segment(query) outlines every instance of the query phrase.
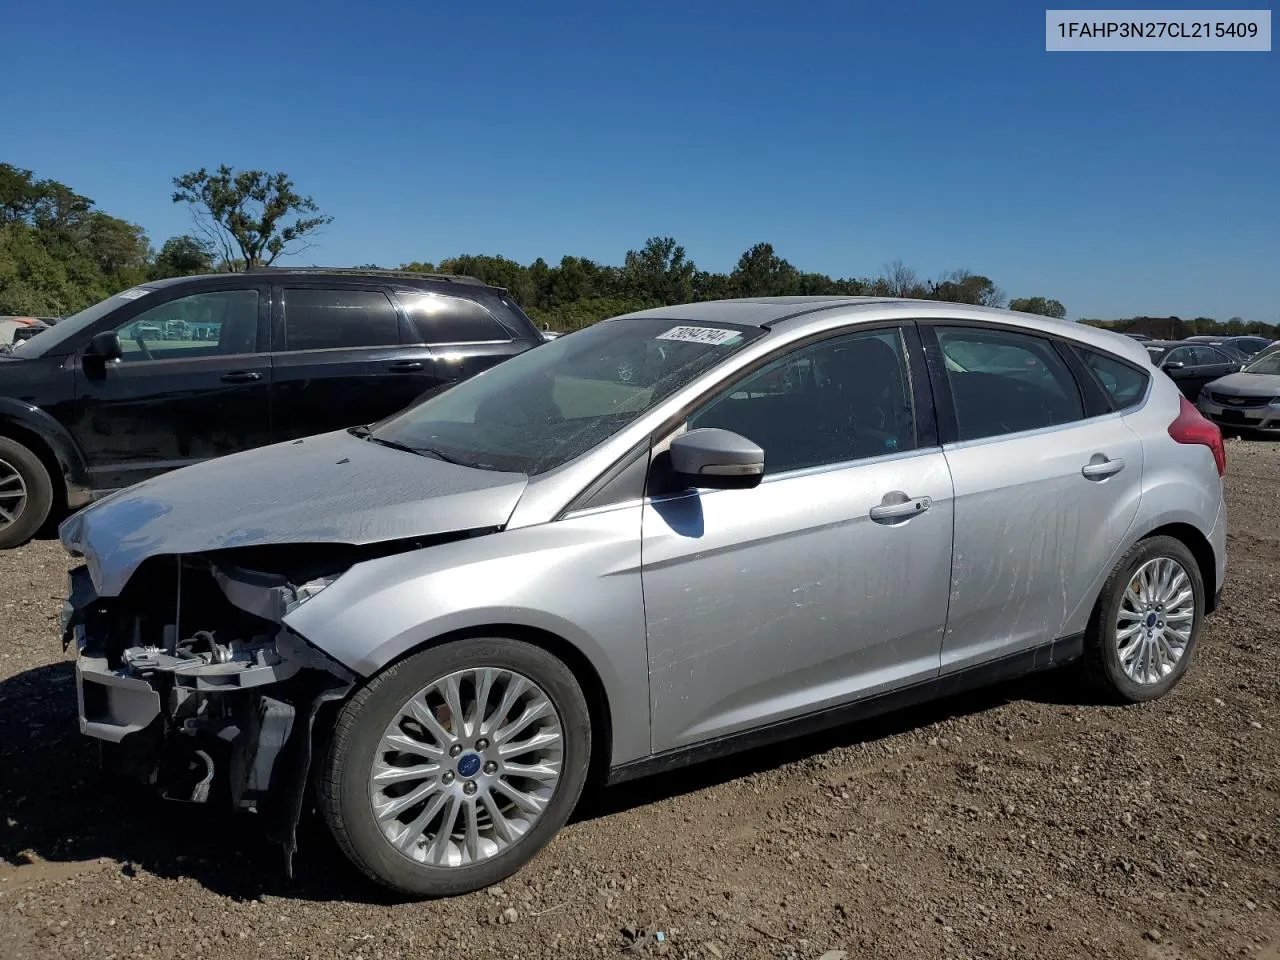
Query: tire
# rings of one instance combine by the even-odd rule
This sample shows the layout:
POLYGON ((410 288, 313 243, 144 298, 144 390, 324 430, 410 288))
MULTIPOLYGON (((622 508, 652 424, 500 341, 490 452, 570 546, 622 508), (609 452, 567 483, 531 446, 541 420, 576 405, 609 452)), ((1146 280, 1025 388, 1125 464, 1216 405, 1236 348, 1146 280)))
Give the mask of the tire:
MULTIPOLYGON (((337 715, 321 778, 321 808, 332 834, 347 857, 372 880, 412 898, 452 896, 488 887, 514 874, 546 846, 573 813, 587 778, 592 746, 592 730, 587 703, 575 676, 563 662, 539 647, 502 637, 455 640, 423 651, 387 668, 350 699, 337 715), (501 840, 484 803, 510 804, 508 794, 484 785, 509 779, 500 772, 490 778, 490 767, 498 764, 497 746, 479 750, 480 728, 461 738, 460 755, 440 754, 439 779, 449 786, 408 783, 375 788, 370 782, 375 761, 386 771, 399 769, 402 755, 387 752, 379 745, 392 722, 408 722, 416 752, 427 739, 426 727, 410 717, 409 699, 434 705, 427 714, 446 726, 434 685, 462 672, 488 668, 495 672, 489 702, 490 724, 495 724, 502 694, 501 677, 515 675, 532 682, 550 703, 552 711, 529 725, 545 737, 558 721, 560 734, 559 777, 550 787, 517 777, 514 782, 521 791, 548 790, 541 813, 519 830, 519 818, 529 815, 509 805, 502 819, 513 839, 501 840), (403 831, 397 839, 412 837, 419 818, 425 817, 440 796, 446 813, 459 803, 458 827, 465 825, 468 803, 476 809, 487 849, 477 857, 469 844, 448 842, 449 855, 462 861, 451 865, 425 862, 435 857, 442 832, 438 812, 421 827, 421 843, 404 853, 383 830, 403 831), (373 791, 399 789, 412 794, 430 788, 422 800, 389 819, 375 815, 373 791), (480 794, 463 795, 468 776, 480 794)), ((464 673, 459 687, 464 716, 475 701, 481 675, 464 673)), ((555 768, 554 747, 551 759, 536 759, 540 754, 509 754, 503 762, 520 761, 540 769, 555 768)), ((522 696, 519 718, 531 703, 522 696)), ((526 741, 523 730, 508 742, 526 741)), ((381 791, 380 802, 395 805, 381 791)), ((403 725, 396 732, 410 736, 403 725)))
POLYGON ((16 441, 0 435, 0 509, 13 516, 11 521, 0 513, 0 549, 9 549, 27 542, 43 525, 51 512, 54 496, 52 480, 45 466, 34 452, 16 441), (25 491, 25 499, 18 502, 6 496, 19 488, 25 491))
MULTIPOLYGON (((1104 585, 1086 630, 1084 664, 1086 674, 1097 690, 1113 702, 1137 703, 1162 698, 1178 683, 1191 664, 1202 626, 1205 606, 1205 589, 1198 563, 1184 543, 1170 536, 1157 536, 1138 542, 1120 561, 1104 585), (1131 639, 1118 640, 1118 620, 1129 584, 1141 570, 1160 570, 1147 565, 1162 562, 1173 562, 1180 568, 1192 593, 1190 600, 1181 608, 1190 612, 1190 627, 1181 653, 1170 669, 1147 670, 1143 683, 1130 674, 1122 663, 1121 649, 1127 649, 1131 639)), ((1164 633, 1163 613, 1155 613, 1156 650, 1170 650, 1171 646, 1160 647, 1159 638, 1163 637, 1175 644, 1179 639, 1174 633, 1164 633)), ((1139 624, 1139 642, 1147 624, 1146 619, 1134 620, 1126 613, 1126 625, 1139 624)), ((1140 657, 1133 668, 1143 673, 1140 657)), ((1168 622, 1172 627, 1176 614, 1168 622)), ((1161 603, 1161 611, 1169 612, 1161 603)))

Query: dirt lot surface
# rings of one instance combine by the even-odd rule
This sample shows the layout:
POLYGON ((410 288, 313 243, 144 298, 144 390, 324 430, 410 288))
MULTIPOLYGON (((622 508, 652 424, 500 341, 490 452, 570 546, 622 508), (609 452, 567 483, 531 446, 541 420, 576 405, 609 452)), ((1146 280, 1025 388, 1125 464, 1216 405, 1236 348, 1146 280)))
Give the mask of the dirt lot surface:
POLYGON ((1280 444, 1233 440, 1229 445, 1230 568, 1225 606, 1210 622, 1189 678, 1165 701, 1128 709, 1091 705, 1065 673, 1026 681, 812 739, 604 792, 523 872, 499 888, 446 902, 397 904, 357 877, 314 822, 304 830, 295 881, 284 879, 280 854, 261 839, 252 820, 139 798, 97 777, 91 747, 76 731, 73 672, 55 637, 67 563, 57 544, 44 540, 0 557, 0 957, 169 958, 498 958, 623 956, 624 927, 641 936, 632 956, 817 958, 834 949, 852 958, 999 957, 1280 957, 1280 444))

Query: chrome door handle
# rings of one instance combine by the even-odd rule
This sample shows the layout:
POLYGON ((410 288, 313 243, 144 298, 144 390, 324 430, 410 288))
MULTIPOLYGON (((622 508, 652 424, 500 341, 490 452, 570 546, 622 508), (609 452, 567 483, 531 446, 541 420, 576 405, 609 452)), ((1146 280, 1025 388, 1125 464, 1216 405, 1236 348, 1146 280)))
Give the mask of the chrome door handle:
POLYGON ((1102 480, 1112 476, 1124 469, 1125 462, 1122 458, 1108 459, 1103 455, 1097 454, 1081 470, 1082 475, 1089 480, 1102 480))
MULTIPOLYGON (((869 512, 870 519, 878 523, 890 523, 911 518, 926 511, 931 507, 932 502, 930 497, 906 498, 904 494, 897 493, 895 497, 904 498, 893 502, 884 502, 871 508, 869 512)), ((887 495, 884 501, 889 501, 894 494, 887 495)))

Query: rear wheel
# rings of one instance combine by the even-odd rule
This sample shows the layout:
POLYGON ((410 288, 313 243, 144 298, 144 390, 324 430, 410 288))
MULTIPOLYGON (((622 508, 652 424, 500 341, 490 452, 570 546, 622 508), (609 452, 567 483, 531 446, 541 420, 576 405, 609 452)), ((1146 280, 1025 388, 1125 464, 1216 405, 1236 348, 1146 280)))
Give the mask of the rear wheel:
POLYGON ((1165 535, 1138 542, 1117 566, 1103 588, 1086 635, 1086 665, 1095 683, 1114 699, 1132 703, 1156 699, 1166 694, 1177 684, 1190 665, 1201 628, 1205 604, 1203 581, 1195 558, 1181 541, 1165 535))
POLYGON ((452 896, 489 886, 513 874, 545 846, 569 818, 585 783, 591 751, 591 726, 585 698, 573 674, 560 660, 538 647, 508 639, 464 639, 428 649, 385 670, 346 704, 337 720, 321 787, 325 817, 343 851, 362 871, 386 887, 415 896, 452 896))
POLYGON ((29 540, 40 528, 48 517, 53 504, 53 486, 48 471, 35 453, 13 440, 0 436, 0 549, 12 548, 29 540))

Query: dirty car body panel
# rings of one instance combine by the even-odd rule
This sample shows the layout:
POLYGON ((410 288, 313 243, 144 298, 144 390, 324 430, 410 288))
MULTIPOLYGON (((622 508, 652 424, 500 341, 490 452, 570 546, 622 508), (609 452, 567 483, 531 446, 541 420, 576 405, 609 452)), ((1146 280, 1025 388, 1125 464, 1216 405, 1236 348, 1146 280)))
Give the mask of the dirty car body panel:
MULTIPOLYGON (((372 429, 285 442, 168 473, 97 502, 61 526, 62 543, 85 563, 71 574, 63 641, 76 645, 81 729, 170 796, 204 801, 216 785, 238 806, 264 812, 268 833, 289 851, 327 709, 416 652, 458 637, 511 637, 542 647, 565 661, 592 697, 598 767, 613 781, 1001 677, 1056 665, 1079 655, 1079 637, 1113 566, 1142 536, 1179 529, 1206 558, 1205 581, 1216 595, 1226 569, 1221 479, 1209 447, 1174 441, 1166 431, 1180 409, 1177 388, 1148 364, 1142 345, 1104 330, 962 305, 861 298, 777 298, 675 306, 618 317, 515 357, 372 429), (883 327, 902 331, 905 400, 917 429, 904 445, 881 413, 834 420, 829 441, 857 437, 847 454, 769 474, 769 442, 764 442, 764 479, 738 489, 679 480, 670 451, 715 397, 732 396, 777 412, 808 389, 822 389, 813 417, 844 402, 833 378, 808 361, 785 376, 750 377, 811 347, 883 327), (1081 392, 1078 415, 1047 429, 965 440, 951 390, 957 381, 930 325, 1028 335, 1060 359, 1081 392), (1140 394, 1107 395, 1071 351, 1094 351, 1143 384, 1140 394), (640 348, 649 374, 610 353, 616 340, 640 348), (443 409, 439 424, 412 419, 443 409)), ((801 443, 828 426, 789 419, 759 422, 759 433, 801 443)), ((1035 363, 1008 367, 1024 390, 1044 371, 1035 363)), ((739 432, 753 441, 750 417, 739 432)))

